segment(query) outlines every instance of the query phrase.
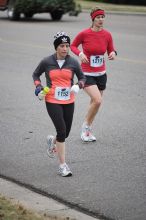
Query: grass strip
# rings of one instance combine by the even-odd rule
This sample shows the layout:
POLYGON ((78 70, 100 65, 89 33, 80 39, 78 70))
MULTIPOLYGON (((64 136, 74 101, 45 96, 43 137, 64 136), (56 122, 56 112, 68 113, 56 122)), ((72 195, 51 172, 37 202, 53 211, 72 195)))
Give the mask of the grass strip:
POLYGON ((82 9, 87 10, 89 10, 94 7, 98 5, 100 7, 101 7, 107 11, 124 12, 134 12, 138 13, 138 12, 142 13, 146 13, 146 6, 141 6, 125 5, 113 4, 107 3, 103 3, 96 1, 97 2, 93 1, 89 1, 79 0, 75 0, 77 4, 80 4, 82 8, 82 9))
POLYGON ((66 218, 56 216, 54 215, 52 216, 45 213, 42 215, 38 213, 31 210, 26 209, 23 205, 18 202, 8 199, 5 197, 1 195, 0 196, 0 220, 72 220, 68 217, 64 217, 66 218))

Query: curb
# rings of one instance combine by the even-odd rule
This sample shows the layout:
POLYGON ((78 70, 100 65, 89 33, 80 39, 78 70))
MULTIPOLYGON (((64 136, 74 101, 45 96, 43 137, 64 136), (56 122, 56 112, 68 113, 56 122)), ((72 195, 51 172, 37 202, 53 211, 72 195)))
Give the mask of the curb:
POLYGON ((65 218, 63 219, 74 220, 100 220, 80 212, 65 205, 59 202, 35 192, 32 191, 15 183, 9 181, 2 178, 0 178, 0 194, 11 200, 14 204, 18 204, 18 203, 22 205, 26 208, 30 210, 32 210, 38 213, 39 214, 44 215, 48 217, 52 217, 59 220, 60 219, 65 218))

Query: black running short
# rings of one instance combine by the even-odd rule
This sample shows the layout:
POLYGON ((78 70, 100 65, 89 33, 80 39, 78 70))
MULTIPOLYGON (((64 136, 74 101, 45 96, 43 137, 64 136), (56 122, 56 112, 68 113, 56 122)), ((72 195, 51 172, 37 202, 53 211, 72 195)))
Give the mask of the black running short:
POLYGON ((93 85, 97 85, 98 89, 101 91, 106 89, 107 78, 107 74, 105 73, 104 75, 98 76, 86 76, 85 88, 86 87, 93 85))

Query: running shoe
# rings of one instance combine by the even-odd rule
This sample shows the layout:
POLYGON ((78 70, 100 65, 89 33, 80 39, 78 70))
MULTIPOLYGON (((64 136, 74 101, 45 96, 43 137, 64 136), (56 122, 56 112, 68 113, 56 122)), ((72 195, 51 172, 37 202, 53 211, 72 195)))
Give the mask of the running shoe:
POLYGON ((92 134, 91 129, 91 127, 87 125, 84 125, 83 123, 81 134, 81 138, 83 142, 92 142, 96 141, 96 137, 92 134))
POLYGON ((55 137, 51 135, 48 135, 47 138, 47 145, 48 143, 47 153, 50 158, 54 158, 56 150, 56 144, 55 146, 54 141, 55 137))
POLYGON ((72 173, 70 169, 66 163, 62 166, 60 164, 59 169, 59 174, 63 177, 67 177, 72 176, 72 173))

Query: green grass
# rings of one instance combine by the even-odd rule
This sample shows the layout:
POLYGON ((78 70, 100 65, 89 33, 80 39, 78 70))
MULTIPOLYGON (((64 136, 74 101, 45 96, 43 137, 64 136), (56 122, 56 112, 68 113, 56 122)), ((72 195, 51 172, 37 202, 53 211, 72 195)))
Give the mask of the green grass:
POLYGON ((47 214, 41 215, 33 211, 27 209, 20 204, 15 202, 15 203, 1 195, 0 196, 0 220, 72 220, 68 217, 66 218, 63 218, 55 216, 48 216, 47 214))
POLYGON ((77 4, 80 4, 82 8, 83 9, 88 10, 89 8, 89 10, 94 7, 98 5, 99 6, 106 10, 107 11, 112 11, 119 12, 117 11, 126 12, 133 12, 142 13, 146 13, 146 6, 138 6, 124 5, 112 4, 108 3, 104 3, 98 2, 98 0, 96 2, 94 1, 89 1, 79 0, 75 0, 77 4))

